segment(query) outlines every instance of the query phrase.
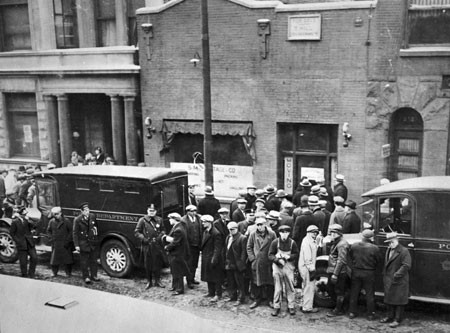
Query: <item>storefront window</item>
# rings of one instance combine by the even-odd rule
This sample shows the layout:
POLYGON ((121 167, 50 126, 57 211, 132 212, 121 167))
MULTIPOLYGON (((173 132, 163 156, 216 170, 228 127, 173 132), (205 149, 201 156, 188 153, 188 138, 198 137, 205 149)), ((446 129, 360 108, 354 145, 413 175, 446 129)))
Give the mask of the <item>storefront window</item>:
POLYGON ((30 27, 27 1, 10 1, 8 2, 0 1, 0 43, 1 51, 30 50, 31 46, 30 27))

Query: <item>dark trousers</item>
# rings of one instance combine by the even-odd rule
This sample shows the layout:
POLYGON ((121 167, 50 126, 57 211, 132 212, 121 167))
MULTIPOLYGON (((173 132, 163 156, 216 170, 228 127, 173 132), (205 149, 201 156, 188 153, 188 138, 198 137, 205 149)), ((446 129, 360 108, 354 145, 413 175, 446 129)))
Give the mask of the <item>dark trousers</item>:
MULTIPOLYGON (((67 276, 71 276, 72 272, 72 264, 66 264, 65 267, 65 272, 67 276)), ((56 275, 58 273, 60 265, 51 265, 52 272, 56 275)))
POLYGON ((190 256, 188 261, 188 265, 190 270, 190 273, 188 277, 187 275, 187 280, 188 284, 193 282, 195 279, 195 275, 199 260, 200 250, 198 247, 190 246, 190 256))
POLYGON ((253 283, 252 285, 252 289, 254 296, 256 302, 260 303, 265 299, 269 301, 269 302, 273 301, 274 293, 274 286, 272 285, 267 285, 257 286, 257 285, 253 283))
POLYGON ((82 273, 83 280, 89 277, 93 278, 97 278, 97 263, 98 251, 96 250, 92 250, 89 252, 80 252, 80 266, 82 273), (90 275, 89 273, 90 270, 90 275))
POLYGON ((246 293, 245 288, 244 277, 244 273, 237 270, 227 270, 226 273, 227 273, 228 291, 229 297, 232 299, 237 299, 238 293, 238 289, 239 291, 239 299, 243 302, 245 299, 246 293))
POLYGON ((150 252, 149 252, 145 254, 144 259, 144 265, 148 282, 152 283, 152 278, 154 277, 156 281, 159 281, 160 277, 160 271, 159 269, 155 269, 155 265, 154 265, 152 256, 150 252))
POLYGON ((344 309, 344 301, 348 301, 348 292, 350 288, 350 279, 346 273, 339 274, 337 281, 333 284, 331 281, 332 274, 330 272, 328 276, 328 281, 327 290, 332 299, 336 301, 336 305, 335 310, 341 313, 344 309))
POLYGON ((35 247, 31 247, 33 248, 29 248, 26 250, 20 250, 18 251, 18 255, 20 266, 21 273, 22 277, 27 277, 34 278, 35 274, 35 271, 37 263, 37 255, 35 247), (29 265, 28 274, 27 272, 28 256, 30 257, 30 261, 29 265))
POLYGON ((393 319, 398 322, 401 322, 403 318, 404 309, 404 305, 387 305, 388 317, 391 319, 393 319))
POLYGON ((208 294, 212 296, 218 295, 216 296, 221 297, 222 297, 222 289, 221 282, 207 282, 208 290, 208 294))
POLYGON ((184 285, 183 276, 173 276, 172 274, 172 286, 175 291, 182 293, 184 293, 184 285))
POLYGON ((375 270, 365 270, 353 269, 352 274, 351 282, 350 301, 350 307, 349 311, 352 313, 357 313, 357 306, 358 298, 362 288, 366 291, 366 300, 367 310, 369 314, 375 312, 374 292, 375 276, 375 270))

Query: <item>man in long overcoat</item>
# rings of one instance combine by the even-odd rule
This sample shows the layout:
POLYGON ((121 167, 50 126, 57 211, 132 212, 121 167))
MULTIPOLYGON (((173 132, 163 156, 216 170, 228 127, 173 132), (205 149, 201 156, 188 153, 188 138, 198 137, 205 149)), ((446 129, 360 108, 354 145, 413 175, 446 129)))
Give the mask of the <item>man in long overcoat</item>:
POLYGON ((408 250, 399 243, 398 236, 396 232, 386 234, 386 242, 390 244, 386 252, 383 272, 384 294, 384 302, 388 308, 388 315, 379 321, 383 323, 391 323, 388 325, 392 328, 399 326, 403 316, 404 306, 408 303, 409 293, 409 271, 411 267, 411 257, 408 250))
POLYGON ((186 214, 182 217, 181 221, 186 227, 187 235, 189 246, 190 251, 188 263, 189 264, 190 274, 187 278, 188 287, 193 289, 193 284, 197 285, 200 283, 195 280, 195 275, 198 265, 199 260, 201 243, 202 233, 202 226, 200 218, 201 217, 197 212, 197 207, 194 205, 188 205, 186 208, 186 214))
POLYGON ((81 214, 74 219, 73 224, 73 239, 76 251, 80 253, 80 267, 82 271, 82 277, 86 284, 91 284, 91 279, 94 281, 99 281, 97 274, 97 259, 99 255, 98 230, 96 219, 94 214, 90 213, 89 204, 86 202, 80 205, 81 214))
POLYGON ((201 274, 201 280, 207 282, 208 288, 208 293, 204 296, 208 297, 212 297, 211 302, 217 302, 222 296, 222 289, 221 285, 224 279, 223 246, 224 242, 221 234, 213 225, 213 217, 210 215, 203 215, 201 218, 204 230, 202 238, 202 244, 201 249, 202 253, 201 274))
POLYGON ((170 213, 168 216, 172 228, 169 234, 162 237, 163 241, 169 243, 165 246, 165 250, 169 253, 169 260, 172 279, 172 287, 168 289, 174 292, 171 295, 176 296, 184 293, 184 287, 183 276, 189 276, 190 273, 187 260, 188 260, 189 247, 185 228, 181 223, 181 216, 177 213, 170 213))
POLYGON ((68 277, 70 277, 72 273, 73 257, 72 251, 73 243, 73 234, 72 225, 70 222, 62 213, 61 207, 53 207, 51 210, 52 217, 48 224, 47 231, 52 248, 50 263, 54 278, 57 276, 60 265, 65 265, 65 272, 68 277))
POLYGON ((146 285, 145 289, 148 289, 152 287, 152 279, 155 278, 155 284, 157 287, 164 288, 164 286, 161 282, 161 270, 164 265, 164 252, 161 239, 164 234, 164 227, 162 218, 156 215, 157 211, 155 208, 154 204, 150 204, 147 208, 147 215, 146 215, 139 219, 134 232, 136 238, 138 238, 141 242, 141 248, 144 259, 144 264, 148 282, 146 285))
POLYGON ((214 192, 211 186, 206 186, 205 189, 205 197, 199 200, 198 203, 197 207, 198 209, 198 213, 202 215, 210 215, 214 217, 214 218, 218 218, 218 211, 221 207, 219 200, 214 196, 214 192))
POLYGON ((13 216, 10 230, 10 234, 16 244, 18 252, 20 266, 22 277, 27 277, 34 278, 37 261, 37 256, 34 239, 31 231, 36 227, 26 216, 28 210, 23 206, 17 207, 17 212, 13 216), (27 273, 27 267, 28 255, 30 258, 29 268, 27 273))
POLYGON ((266 219, 262 217, 258 217, 255 222, 256 226, 256 230, 248 236, 247 251, 248 258, 251 263, 253 283, 252 290, 254 293, 255 301, 250 306, 251 309, 255 308, 260 305, 264 297, 269 300, 269 305, 273 304, 272 303, 274 291, 274 283, 272 273, 272 263, 268 257, 270 246, 273 240, 277 238, 275 233, 268 227, 268 223, 266 219))
POLYGON ((359 233, 361 230, 361 221, 360 217, 356 214, 356 204, 353 200, 348 200, 345 204, 345 208, 346 214, 343 220, 343 232, 344 234, 351 233, 359 233))

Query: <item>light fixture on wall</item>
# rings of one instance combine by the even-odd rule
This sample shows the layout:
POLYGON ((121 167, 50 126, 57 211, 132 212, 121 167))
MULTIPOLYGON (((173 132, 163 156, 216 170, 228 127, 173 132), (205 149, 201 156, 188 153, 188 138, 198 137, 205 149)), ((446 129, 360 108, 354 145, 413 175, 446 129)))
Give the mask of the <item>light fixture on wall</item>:
POLYGON ((260 54, 262 59, 267 59, 269 51, 269 37, 271 33, 271 27, 270 20, 268 19, 258 19, 257 22, 258 30, 258 34, 260 37, 260 54))
POLYGON ((343 147, 348 147, 349 143, 350 140, 351 142, 352 136, 349 132, 349 126, 348 122, 345 122, 343 125, 343 136, 344 138, 343 147))
POLYGON ((144 33, 151 35, 150 37, 153 37, 153 25, 150 23, 144 23, 140 25, 142 26, 141 27, 144 33))
POLYGON ((150 23, 144 23, 140 25, 145 35, 143 37, 146 43, 146 48, 147 60, 150 61, 152 56, 151 44, 151 40, 153 37, 153 25, 150 23))
POLYGON ((156 133, 156 131, 155 127, 152 127, 152 121, 150 117, 146 117, 144 123, 147 129, 147 133, 146 137, 149 139, 151 139, 152 138, 154 133, 156 133))
POLYGON ((190 61, 192 64, 193 62, 194 67, 196 67, 198 63, 199 63, 201 59, 199 54, 197 53, 199 52, 196 52, 193 57, 190 61))

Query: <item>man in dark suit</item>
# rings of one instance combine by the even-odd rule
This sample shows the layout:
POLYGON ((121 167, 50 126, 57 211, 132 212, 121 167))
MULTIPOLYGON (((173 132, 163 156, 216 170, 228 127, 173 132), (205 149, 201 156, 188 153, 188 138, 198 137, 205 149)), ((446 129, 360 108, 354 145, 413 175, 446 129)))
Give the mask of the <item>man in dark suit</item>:
POLYGON ((218 215, 218 210, 221 208, 220 203, 218 199, 214 197, 214 192, 211 186, 206 186, 205 189, 205 197, 200 200, 199 201, 197 206, 199 215, 210 215, 217 219, 218 215))
POLYGON ((194 193, 195 187, 195 185, 188 185, 189 194, 188 201, 189 201, 189 205, 192 205, 197 206, 197 201, 196 197, 194 193))
POLYGON ((340 174, 338 174, 335 176, 336 184, 333 190, 333 195, 342 197, 344 199, 344 203, 347 199, 348 194, 348 190, 347 188, 344 184, 345 179, 344 175, 340 174))
POLYGON ((384 294, 384 302, 388 308, 388 315, 379 321, 382 323, 391 323, 388 325, 392 328, 398 327, 402 319, 405 305, 408 303, 409 293, 409 271, 411 268, 411 257, 408 250, 399 243, 397 233, 393 232, 386 235, 386 243, 390 243, 386 252, 383 272, 384 294))
POLYGON ((13 216, 10 231, 11 236, 16 243, 19 259, 22 277, 26 277, 35 278, 35 271, 37 263, 37 256, 34 239, 33 240, 32 230, 36 227, 26 216, 28 212, 24 206, 19 206, 16 213, 13 216), (27 263, 28 255, 30 259, 28 274, 27 273, 27 263))
POLYGON ((360 217, 356 214, 356 204, 353 200, 348 200, 345 204, 346 215, 344 216, 343 225, 343 233, 359 233, 361 229, 361 221, 360 217))
POLYGON ((164 256, 162 242, 161 238, 164 234, 164 227, 162 218, 156 215, 157 211, 155 208, 154 204, 150 204, 147 208, 147 215, 146 215, 139 219, 134 232, 136 238, 138 238, 141 242, 144 259, 144 264, 148 282, 145 288, 146 289, 152 288, 152 278, 155 277, 155 286, 162 288, 165 286, 161 282, 160 274, 164 264, 164 256))
POLYGON ((187 260, 189 251, 189 246, 185 227, 180 222, 182 217, 177 213, 170 213, 168 216, 170 223, 172 226, 171 232, 167 235, 163 236, 163 239, 167 244, 164 249, 169 253, 169 259, 172 278, 172 288, 168 289, 173 292, 172 295, 175 296, 184 294, 184 287, 183 276, 189 276, 190 273, 187 260))
POLYGON ((235 222, 238 223, 245 220, 245 209, 247 202, 244 198, 241 198, 237 200, 237 207, 232 213, 231 219, 235 222))
POLYGON ((198 264, 200 252, 202 232, 202 227, 199 214, 197 214, 197 210, 196 206, 192 205, 188 205, 186 208, 186 214, 182 217, 181 221, 186 227, 187 235, 189 246, 190 253, 188 262, 190 270, 190 274, 187 278, 188 287, 193 289, 193 284, 197 285, 200 283, 195 280, 195 275, 198 264))
POLYGON ((91 280, 96 281, 100 280, 97 276, 97 259, 99 255, 98 232, 97 223, 94 214, 90 213, 89 204, 86 202, 80 205, 81 214, 74 219, 73 224, 73 240, 75 245, 75 249, 80 255, 80 267, 82 271, 82 277, 85 283, 90 285, 91 280))

